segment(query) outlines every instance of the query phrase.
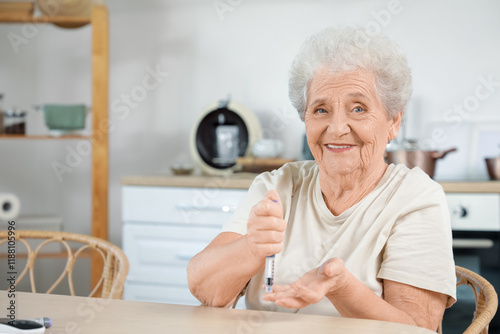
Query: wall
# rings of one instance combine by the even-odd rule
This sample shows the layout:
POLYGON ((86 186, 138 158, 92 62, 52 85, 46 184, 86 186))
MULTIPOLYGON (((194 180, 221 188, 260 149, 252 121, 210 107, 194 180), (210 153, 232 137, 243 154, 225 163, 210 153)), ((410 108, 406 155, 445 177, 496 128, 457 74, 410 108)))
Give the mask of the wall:
MULTIPOLYGON (((300 156, 303 128, 287 98, 287 73, 290 62, 304 38, 323 27, 339 24, 362 25, 380 29, 400 44, 413 68, 415 92, 408 114, 407 133, 425 140, 427 145, 442 149, 459 144, 459 150, 440 162, 436 179, 486 178, 484 170, 470 162, 471 157, 480 153, 470 143, 488 139, 488 151, 496 150, 494 129, 500 122, 499 66, 500 44, 493 38, 500 33, 500 3, 486 0, 474 1, 418 1, 402 0, 398 3, 384 0, 330 1, 265 1, 261 0, 247 1, 155 1, 109 0, 110 20, 110 114, 114 126, 110 135, 110 240, 121 245, 121 216, 120 179, 123 175, 167 173, 172 162, 189 161, 189 133, 193 121, 204 107, 228 95, 255 111, 264 125, 277 116, 283 126, 275 126, 266 133, 286 141, 285 157, 296 158, 300 156), (496 82, 487 98, 473 99, 477 86, 490 76, 496 82), (161 82, 153 89, 154 80, 148 79, 147 97, 139 95, 149 72, 157 69, 168 76, 156 75, 161 82), (229 4, 223 14, 213 6, 222 3, 229 4), (486 135, 477 132, 478 126, 491 129, 486 135), (453 107, 469 103, 462 113, 453 107)), ((32 134, 45 131, 40 114, 32 110, 32 105, 52 102, 65 103, 90 102, 90 26, 70 31, 51 26, 37 25, 16 54, 7 38, 10 31, 22 35, 27 25, 0 25, 0 92, 6 92, 5 107, 14 105, 30 111, 28 130, 32 134)), ((1 140, 0 149, 3 162, 0 166, 0 190, 16 192, 22 200, 24 214, 52 213, 63 217, 66 230, 83 233, 90 232, 90 157, 85 157, 71 173, 64 174, 60 183, 51 166, 52 161, 64 162, 71 150, 77 148, 79 141, 13 141, 1 140)))

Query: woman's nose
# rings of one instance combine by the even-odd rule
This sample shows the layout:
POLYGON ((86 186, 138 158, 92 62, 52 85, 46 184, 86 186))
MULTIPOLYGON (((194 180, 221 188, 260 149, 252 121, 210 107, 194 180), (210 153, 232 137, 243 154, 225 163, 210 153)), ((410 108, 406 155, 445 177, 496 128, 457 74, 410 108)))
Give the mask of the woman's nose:
POLYGON ((330 133, 336 137, 340 137, 345 134, 351 131, 350 130, 350 129, 348 117, 346 116, 344 112, 340 111, 341 112, 334 112, 329 121, 328 130, 330 133))

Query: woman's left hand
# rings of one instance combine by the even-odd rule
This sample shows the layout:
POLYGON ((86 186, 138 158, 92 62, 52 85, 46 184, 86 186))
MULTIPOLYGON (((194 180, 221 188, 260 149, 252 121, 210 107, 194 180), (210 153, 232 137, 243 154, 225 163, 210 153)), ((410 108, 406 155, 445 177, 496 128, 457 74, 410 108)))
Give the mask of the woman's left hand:
POLYGON ((318 303, 324 296, 332 296, 341 293, 347 283, 345 272, 346 270, 343 261, 339 258, 331 258, 319 267, 308 272, 296 282, 286 285, 274 285, 272 293, 266 294, 263 297, 264 300, 275 302, 277 306, 300 309, 312 304, 318 303))

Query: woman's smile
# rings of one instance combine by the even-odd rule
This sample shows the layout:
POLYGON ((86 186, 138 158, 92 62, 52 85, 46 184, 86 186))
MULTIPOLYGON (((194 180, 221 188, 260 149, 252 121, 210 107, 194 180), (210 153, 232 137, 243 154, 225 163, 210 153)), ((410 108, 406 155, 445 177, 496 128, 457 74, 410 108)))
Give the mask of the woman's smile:
POLYGON ((327 144, 323 146, 325 146, 327 150, 333 153, 341 153, 351 151, 354 147, 354 145, 344 144, 327 144))

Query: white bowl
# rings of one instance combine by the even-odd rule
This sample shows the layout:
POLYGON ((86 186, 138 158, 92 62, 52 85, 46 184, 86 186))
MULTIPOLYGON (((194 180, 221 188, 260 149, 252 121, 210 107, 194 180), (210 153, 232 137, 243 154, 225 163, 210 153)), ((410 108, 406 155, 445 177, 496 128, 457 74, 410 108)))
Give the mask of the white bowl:
POLYGON ((274 139, 262 139, 257 141, 252 148, 252 152, 255 157, 260 158, 274 158, 279 157, 282 153, 283 149, 283 145, 282 141, 274 139))

